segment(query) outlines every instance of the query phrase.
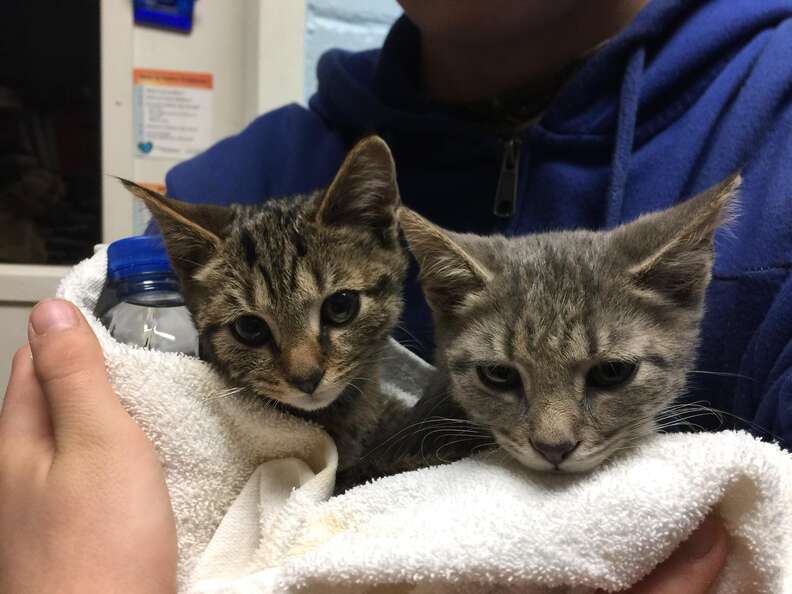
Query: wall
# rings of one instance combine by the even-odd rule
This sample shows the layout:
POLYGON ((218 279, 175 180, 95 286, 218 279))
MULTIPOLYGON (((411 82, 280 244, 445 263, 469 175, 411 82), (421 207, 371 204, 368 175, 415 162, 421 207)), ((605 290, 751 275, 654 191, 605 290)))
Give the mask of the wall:
POLYGON ((328 49, 336 47, 352 50, 362 50, 381 46, 383 40, 391 24, 402 12, 396 0, 306 0, 306 10, 304 88, 306 102, 316 89, 316 67, 319 57, 328 49))
MULTIPOLYGON (((204 73, 212 74, 214 81, 212 104, 212 137, 214 141, 238 132, 246 124, 246 76, 249 72, 245 59, 248 48, 246 43, 247 23, 252 20, 249 3, 239 1, 223 3, 209 1, 196 3, 193 29, 188 35, 154 28, 135 26, 133 30, 133 67, 204 73)), ((163 184, 166 172, 177 164, 178 160, 159 158, 140 158, 136 153, 134 160, 134 179, 139 182, 163 184)), ((149 217, 148 210, 137 200, 134 204, 134 229, 136 233, 142 232, 149 217)))
MULTIPOLYGON (((161 184, 167 171, 176 164, 177 160, 139 156, 134 148, 132 68, 142 68, 212 73, 214 80, 212 127, 212 143, 239 131, 257 115, 286 103, 302 99, 305 3, 301 1, 277 2, 273 0, 233 0, 228 2, 208 1, 196 3, 193 29, 188 35, 132 25, 131 0, 102 0, 103 171, 145 183, 161 184)), ((108 241, 142 231, 148 216, 141 204, 132 201, 129 195, 111 176, 104 179, 104 240, 108 241)))

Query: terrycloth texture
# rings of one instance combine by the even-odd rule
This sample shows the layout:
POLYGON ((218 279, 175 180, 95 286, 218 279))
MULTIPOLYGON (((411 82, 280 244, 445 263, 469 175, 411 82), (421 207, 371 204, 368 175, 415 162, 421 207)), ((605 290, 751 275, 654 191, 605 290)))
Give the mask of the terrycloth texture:
MULTIPOLYGON (((224 386, 201 361, 116 344, 91 314, 104 277, 105 256, 101 253, 78 266, 65 280, 58 294, 77 303, 89 318, 105 350, 112 383, 126 406, 154 441, 162 456, 178 524, 182 591, 198 594, 229 592, 317 593, 396 592, 549 592, 591 592, 594 588, 621 589, 637 581, 674 550, 712 509, 720 513, 733 540, 728 562, 716 593, 792 593, 792 457, 775 446, 740 433, 659 436, 588 476, 533 474, 496 454, 390 477, 330 499, 337 456, 330 438, 313 426, 269 411, 247 410, 232 397, 216 398, 224 386)), ((428 368, 410 359, 390 370, 407 398, 425 378, 428 368)))
POLYGON ((726 433, 659 436, 631 454, 615 461, 589 476, 537 475, 503 460, 481 458, 395 476, 359 488, 325 503, 306 480, 310 472, 287 478, 291 484, 306 483, 286 500, 274 496, 273 467, 257 471, 222 523, 200 565, 200 581, 190 592, 206 594, 220 592, 368 592, 373 585, 393 584, 386 592, 547 592, 553 587, 575 585, 560 591, 589 592, 596 588, 621 589, 635 582, 672 552, 713 508, 721 515, 732 538, 731 552, 716 593, 792 593, 792 457, 744 433, 726 433), (229 558, 249 561, 247 572, 230 563, 229 558))
POLYGON ((106 253, 100 250, 94 257, 81 263, 62 281, 57 295, 75 303, 87 318, 102 345, 112 385, 124 405, 159 450, 176 519, 179 548, 179 577, 182 584, 228 509, 256 468, 268 460, 279 459, 279 464, 311 469, 310 488, 326 495, 332 493, 337 456, 332 439, 317 427, 269 409, 251 411, 238 398, 222 396, 227 388, 219 377, 202 361, 179 354, 151 351, 116 342, 93 314, 106 274, 106 253))

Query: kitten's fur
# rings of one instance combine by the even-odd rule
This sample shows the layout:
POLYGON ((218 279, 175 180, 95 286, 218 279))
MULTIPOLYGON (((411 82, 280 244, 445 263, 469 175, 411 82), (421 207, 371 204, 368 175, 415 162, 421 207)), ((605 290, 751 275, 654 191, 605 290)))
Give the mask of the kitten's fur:
POLYGON ((406 258, 397 236, 396 210, 400 202, 392 157, 383 140, 370 136, 352 149, 331 185, 326 190, 286 199, 274 199, 257 206, 223 206, 192 204, 173 200, 124 180, 129 190, 145 202, 161 230, 174 269, 181 283, 185 301, 200 335, 202 355, 244 394, 321 424, 337 442, 340 469, 356 458, 381 418, 394 415, 400 404, 386 400, 378 393, 378 372, 381 352, 401 312, 406 258), (357 293, 360 312, 343 326, 327 324, 322 303, 337 292, 357 293), (265 345, 247 346, 232 329, 241 316, 252 316, 265 320, 272 337, 265 345))
POLYGON ((500 446, 526 466, 539 470, 583 471, 595 467, 616 451, 655 431, 655 419, 685 388, 687 374, 695 362, 705 292, 711 276, 714 234, 728 216, 741 179, 735 175, 710 190, 671 209, 648 215, 608 232, 571 231, 512 238, 463 235, 443 231, 409 210, 402 209, 400 219, 406 238, 421 267, 422 286, 435 316, 438 365, 448 372, 450 393, 471 420, 490 431, 500 446), (633 377, 619 385, 605 389, 592 386, 592 367, 610 361, 638 364, 633 377), (486 386, 475 368, 496 365, 516 369, 520 379, 514 389, 499 391, 486 386), (553 447, 569 446, 562 456, 553 456, 553 447))
POLYGON ((436 362, 448 385, 427 394, 398 429, 382 441, 380 458, 369 458, 366 467, 348 471, 357 474, 349 483, 461 457, 489 443, 500 447, 528 467, 538 470, 584 471, 595 467, 621 448, 628 447, 656 430, 656 419, 685 388, 687 374, 694 364, 705 292, 711 275, 714 233, 728 216, 741 180, 736 175, 700 195, 666 211, 645 215, 633 222, 607 232, 565 231, 510 238, 499 236, 485 237, 447 232, 403 207, 399 217, 405 237, 421 268, 421 282, 434 316, 436 336, 436 362), (591 385, 592 367, 607 361, 630 362, 638 364, 632 380, 607 389, 591 385), (477 367, 504 366, 518 373, 513 389, 497 390, 486 384, 477 367), (466 418, 491 434, 488 438, 464 423, 466 418))

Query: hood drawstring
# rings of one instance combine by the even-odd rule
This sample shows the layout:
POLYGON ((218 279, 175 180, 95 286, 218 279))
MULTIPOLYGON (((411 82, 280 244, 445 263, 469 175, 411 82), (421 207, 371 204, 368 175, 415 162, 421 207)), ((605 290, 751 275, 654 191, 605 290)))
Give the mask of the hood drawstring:
POLYGON ((624 196, 633 149, 636 123, 639 105, 640 93, 645 61, 645 49, 641 46, 631 57, 627 65, 621 89, 616 135, 611 167, 611 174, 607 197, 606 212, 606 228, 616 227, 621 221, 624 196))

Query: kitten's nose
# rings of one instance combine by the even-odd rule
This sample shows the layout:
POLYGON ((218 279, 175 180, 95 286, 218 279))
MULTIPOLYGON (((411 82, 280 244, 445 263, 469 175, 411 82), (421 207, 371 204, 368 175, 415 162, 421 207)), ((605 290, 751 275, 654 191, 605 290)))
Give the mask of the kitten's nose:
POLYGON ((531 444, 536 451, 552 464, 556 466, 560 465, 576 448, 580 442, 575 443, 571 441, 563 441, 551 443, 531 440, 531 444))
POLYGON ((320 368, 315 368, 305 375, 297 376, 292 376, 288 378, 289 383, 306 394, 310 395, 314 392, 324 376, 325 370, 320 368))

